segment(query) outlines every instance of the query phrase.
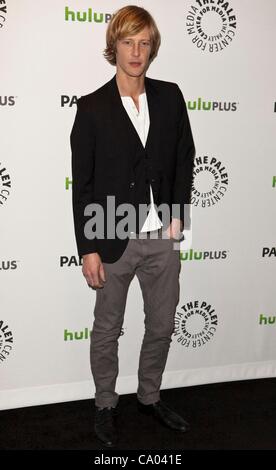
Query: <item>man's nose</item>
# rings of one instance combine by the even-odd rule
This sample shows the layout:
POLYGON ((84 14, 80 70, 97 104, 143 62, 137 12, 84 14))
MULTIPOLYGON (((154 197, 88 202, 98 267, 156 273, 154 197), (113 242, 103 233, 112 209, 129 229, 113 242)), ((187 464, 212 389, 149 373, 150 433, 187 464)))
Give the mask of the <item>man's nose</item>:
POLYGON ((135 56, 139 56, 140 54, 140 46, 137 42, 137 44, 134 43, 132 49, 132 54, 135 56))

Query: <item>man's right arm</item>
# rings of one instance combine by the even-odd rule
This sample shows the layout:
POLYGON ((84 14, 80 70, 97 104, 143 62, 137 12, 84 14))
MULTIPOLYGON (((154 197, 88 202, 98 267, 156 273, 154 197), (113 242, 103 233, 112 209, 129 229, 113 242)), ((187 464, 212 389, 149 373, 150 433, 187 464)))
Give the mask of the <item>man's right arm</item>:
POLYGON ((84 228, 86 221, 84 214, 85 207, 89 204, 93 202, 93 184, 94 162, 95 136, 91 113, 86 108, 82 98, 77 100, 77 110, 73 127, 71 132, 70 139, 72 154, 72 199, 75 234, 79 256, 97 252, 96 243, 95 239, 90 240, 85 237, 84 228))
POLYGON ((102 288, 105 281, 105 275, 103 265, 100 257, 97 251, 96 239, 89 240, 85 237, 84 228, 86 221, 84 215, 85 206, 93 202, 94 151, 95 147, 95 140, 94 127, 91 114, 84 106, 83 99, 77 100, 77 111, 70 137, 71 148, 72 152, 72 197, 75 234, 79 256, 82 256, 83 260, 82 272, 88 284, 94 288, 102 288))

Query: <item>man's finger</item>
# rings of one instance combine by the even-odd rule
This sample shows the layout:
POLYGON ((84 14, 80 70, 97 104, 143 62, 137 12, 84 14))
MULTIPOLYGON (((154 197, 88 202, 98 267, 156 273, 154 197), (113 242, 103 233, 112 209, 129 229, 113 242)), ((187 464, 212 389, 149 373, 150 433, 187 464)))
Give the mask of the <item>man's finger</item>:
POLYGON ((104 269, 103 264, 101 264, 99 269, 99 273, 100 279, 102 282, 106 282, 105 272, 104 269))
POLYGON ((86 279, 89 285, 94 288, 99 288, 103 287, 103 285, 100 281, 98 274, 93 274, 87 277, 86 278, 86 279))

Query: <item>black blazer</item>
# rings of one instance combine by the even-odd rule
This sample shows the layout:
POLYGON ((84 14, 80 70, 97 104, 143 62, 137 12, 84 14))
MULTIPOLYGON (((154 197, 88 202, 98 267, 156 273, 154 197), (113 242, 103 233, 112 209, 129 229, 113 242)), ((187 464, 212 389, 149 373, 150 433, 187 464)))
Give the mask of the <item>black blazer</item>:
POLYGON ((151 181, 155 203, 181 204, 180 218, 184 223, 184 205, 190 202, 193 174, 194 157, 195 149, 185 102, 182 94, 177 84, 145 77, 145 83, 150 119, 150 125, 146 143, 144 147, 122 103, 115 76, 96 91, 77 99, 77 112, 70 137, 72 153, 72 197, 75 234, 79 256, 89 253, 98 252, 103 262, 112 263, 119 259, 126 247, 129 239, 87 239, 84 234, 84 225, 90 217, 84 216, 84 210, 87 205, 93 202, 101 203, 103 207, 107 195, 115 195, 116 204, 133 202, 132 193, 135 180, 135 165, 138 159, 146 155, 151 157, 153 177, 151 181))

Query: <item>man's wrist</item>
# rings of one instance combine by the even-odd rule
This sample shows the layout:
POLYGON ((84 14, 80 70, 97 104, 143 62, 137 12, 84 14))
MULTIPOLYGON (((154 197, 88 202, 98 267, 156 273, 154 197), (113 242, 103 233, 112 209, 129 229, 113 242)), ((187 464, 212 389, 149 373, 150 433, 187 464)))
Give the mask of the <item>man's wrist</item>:
POLYGON ((90 252, 92 253, 83 254, 82 257, 84 260, 86 257, 90 257, 92 255, 99 254, 96 252, 90 252))

